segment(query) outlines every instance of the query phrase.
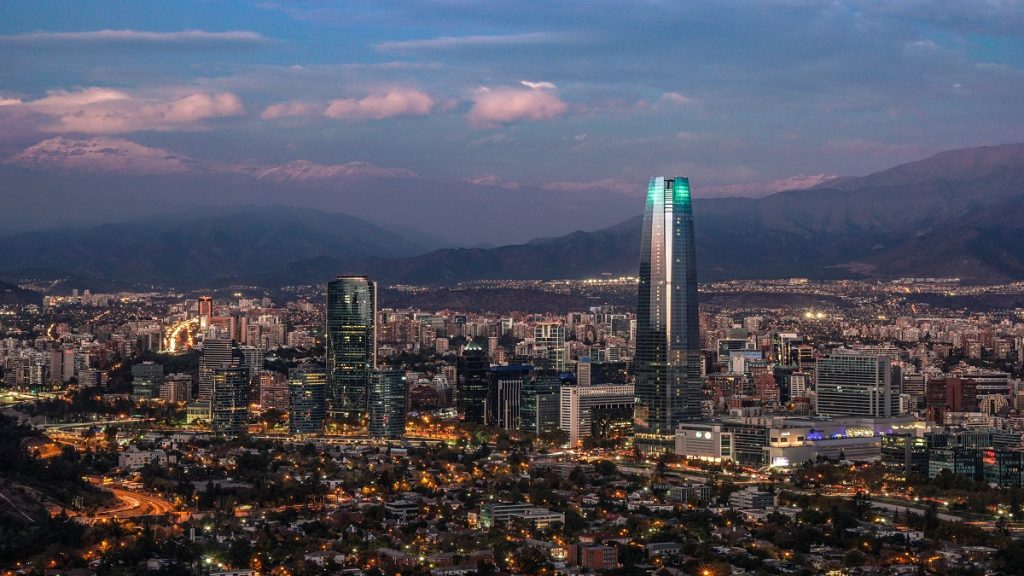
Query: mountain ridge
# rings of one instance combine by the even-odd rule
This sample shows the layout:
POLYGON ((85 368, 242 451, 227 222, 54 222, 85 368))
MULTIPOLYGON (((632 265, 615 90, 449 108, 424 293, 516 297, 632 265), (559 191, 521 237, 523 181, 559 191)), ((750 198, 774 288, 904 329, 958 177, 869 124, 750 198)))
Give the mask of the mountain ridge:
MULTIPOLYGON (((387 283, 449 284, 480 279, 552 279, 634 274, 639 256, 641 216, 637 216, 591 231, 575 230, 491 248, 443 248, 431 251, 431 243, 402 221, 375 224, 359 217, 280 205, 206 209, 213 220, 167 214, 84 229, 26 233, 0 238, 0 272, 39 267, 89 276, 122 277, 133 281, 224 284, 241 283, 276 285, 321 282, 339 273, 367 273, 387 283), (125 254, 126 242, 131 259, 110 256, 125 254)), ((925 276, 961 276, 970 281, 989 282, 1024 279, 1024 220, 1024 144, 950 151, 863 177, 832 180, 815 188, 781 192, 761 198, 697 198, 693 202, 700 280, 802 276, 817 278, 925 276), (928 179, 930 165, 938 175, 928 179)), ((470 222, 420 217, 433 231, 470 222)), ((497 219, 528 218, 498 205, 485 208, 497 219)), ((465 202, 480 200, 471 184, 451 196, 465 202)), ((391 206, 399 200, 398 191, 378 206, 391 206)), ((522 190, 501 189, 500 194, 519 194, 522 190)), ((630 212, 643 207, 639 199, 630 212)), ((553 231, 564 228, 563 217, 553 231)))

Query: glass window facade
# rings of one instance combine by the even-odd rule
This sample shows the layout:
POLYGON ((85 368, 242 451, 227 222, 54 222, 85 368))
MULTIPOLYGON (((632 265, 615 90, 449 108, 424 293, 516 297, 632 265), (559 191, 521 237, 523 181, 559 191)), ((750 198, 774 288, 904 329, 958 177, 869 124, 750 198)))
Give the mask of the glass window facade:
POLYGON ((294 435, 317 434, 323 432, 326 413, 326 372, 320 367, 303 367, 290 370, 288 387, 289 405, 289 433, 294 435))
POLYGON ((636 395, 641 408, 638 412, 640 433, 670 437, 679 422, 700 418, 702 394, 695 246, 692 209, 688 179, 656 177, 650 180, 644 216, 640 259, 636 346, 636 395))
POLYGON ((368 390, 370 373, 376 365, 376 284, 364 276, 344 276, 328 283, 327 290, 326 324, 326 347, 328 382, 328 409, 333 414, 358 414, 366 412, 368 403, 368 390))

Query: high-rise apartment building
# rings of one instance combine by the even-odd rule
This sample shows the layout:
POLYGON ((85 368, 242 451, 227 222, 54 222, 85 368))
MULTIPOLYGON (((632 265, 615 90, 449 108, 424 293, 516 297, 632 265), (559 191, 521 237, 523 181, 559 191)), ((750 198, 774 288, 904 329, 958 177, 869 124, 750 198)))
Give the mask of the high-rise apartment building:
POLYGON ((340 276, 327 284, 326 333, 326 348, 328 383, 328 409, 331 414, 346 415, 360 414, 367 412, 370 374, 376 365, 376 310, 377 294, 376 283, 363 276, 340 276))
POLYGON ((391 369, 371 370, 369 393, 369 437, 374 438, 400 438, 404 435, 406 415, 406 395, 405 372, 400 369, 391 369))
POLYGON ((638 443, 658 447, 650 449, 670 449, 678 422, 699 418, 701 414, 702 388, 694 231, 689 182, 685 177, 668 178, 658 177, 650 179, 644 215, 640 262, 635 362, 638 409, 638 443))

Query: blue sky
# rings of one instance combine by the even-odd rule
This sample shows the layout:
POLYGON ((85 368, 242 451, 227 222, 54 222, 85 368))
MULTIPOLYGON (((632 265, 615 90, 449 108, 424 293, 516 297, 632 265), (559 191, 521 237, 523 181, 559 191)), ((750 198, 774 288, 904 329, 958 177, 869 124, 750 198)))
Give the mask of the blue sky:
POLYGON ((858 175, 951 148, 1020 141, 1024 120, 1024 1, 904 1, 622 2, 358 2, 62 2, 5 0, 0 9, 0 152, 6 156, 54 135, 122 138, 210 161, 275 163, 301 159, 324 163, 360 161, 411 170, 430 178, 564 186, 601 181, 612 187, 645 181, 652 174, 689 174, 696 194, 745 194, 803 182, 816 174, 858 175))

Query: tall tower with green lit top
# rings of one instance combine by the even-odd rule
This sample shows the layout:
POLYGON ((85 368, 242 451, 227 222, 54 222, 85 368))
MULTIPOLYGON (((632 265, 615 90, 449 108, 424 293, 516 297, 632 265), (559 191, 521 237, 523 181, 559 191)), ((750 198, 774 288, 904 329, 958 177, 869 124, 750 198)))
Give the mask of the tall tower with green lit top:
POLYGON ((639 272, 636 348, 635 357, 638 435, 638 443, 649 441, 656 445, 668 443, 679 422, 700 418, 702 391, 694 229, 689 183, 686 177, 655 177, 650 180, 644 215, 639 272))

